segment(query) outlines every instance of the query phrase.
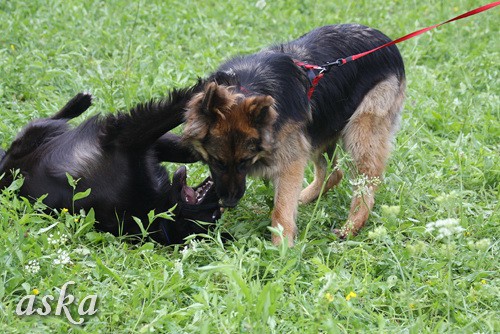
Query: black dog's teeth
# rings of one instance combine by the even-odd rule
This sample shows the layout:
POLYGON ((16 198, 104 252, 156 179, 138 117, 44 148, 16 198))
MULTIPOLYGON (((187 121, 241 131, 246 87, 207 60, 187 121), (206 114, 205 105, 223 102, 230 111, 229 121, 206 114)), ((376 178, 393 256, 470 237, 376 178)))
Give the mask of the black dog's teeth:
POLYGON ((196 189, 196 204, 197 204, 202 201, 208 192, 211 188, 213 184, 213 181, 208 180, 205 182, 196 189))
POLYGON ((184 197, 183 200, 187 203, 196 205, 203 201, 208 192, 212 187, 213 183, 214 182, 210 180, 206 180, 206 181, 197 187, 196 188, 192 188, 186 185, 183 188, 184 197))

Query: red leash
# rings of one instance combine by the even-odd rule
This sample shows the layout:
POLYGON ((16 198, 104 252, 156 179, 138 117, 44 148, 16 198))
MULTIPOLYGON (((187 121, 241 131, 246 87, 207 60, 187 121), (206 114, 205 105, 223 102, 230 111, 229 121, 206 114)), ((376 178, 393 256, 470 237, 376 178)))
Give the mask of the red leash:
POLYGON ((474 15, 490 9, 500 5, 500 0, 492 3, 479 7, 441 23, 430 26, 416 31, 399 38, 370 50, 344 58, 340 58, 332 62, 328 62, 320 66, 308 64, 298 61, 294 61, 297 65, 306 69, 311 80, 311 87, 308 93, 309 99, 311 99, 313 92, 319 81, 324 75, 327 72, 334 66, 341 66, 349 62, 356 60, 383 48, 396 44, 417 36, 442 25, 474 15), (314 70, 319 70, 319 74, 311 78, 310 73, 314 70))

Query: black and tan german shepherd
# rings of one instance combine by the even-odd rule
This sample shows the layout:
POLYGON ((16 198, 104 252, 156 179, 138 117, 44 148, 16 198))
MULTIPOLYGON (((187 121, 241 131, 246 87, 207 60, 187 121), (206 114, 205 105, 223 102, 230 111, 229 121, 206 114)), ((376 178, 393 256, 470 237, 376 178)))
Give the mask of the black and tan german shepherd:
MULTIPOLYGON (((398 126, 405 95, 405 74, 403 61, 397 47, 391 46, 326 73, 317 86, 310 101, 307 96, 312 82, 300 62, 318 65, 340 58, 370 50, 389 41, 388 37, 375 29, 355 24, 345 24, 320 27, 289 43, 269 47, 255 54, 236 57, 221 65, 216 72, 209 76, 203 91, 195 95, 188 104, 183 138, 192 145, 209 167, 222 205, 226 207, 234 207, 244 194, 247 174, 271 178, 275 187, 275 194, 272 227, 281 227, 289 245, 293 245, 297 233, 296 218, 298 202, 308 203, 319 197, 322 188, 326 191, 338 184, 342 177, 342 171, 336 170, 326 179, 326 162, 324 152, 333 160, 337 141, 341 138, 344 148, 350 153, 357 169, 353 174, 364 176, 366 188, 353 197, 347 223, 337 233, 341 237, 356 234, 365 223, 374 204, 374 194, 391 150, 391 143, 398 126), (315 164, 315 180, 301 192, 305 167, 310 158, 315 164)), ((272 239, 275 244, 283 242, 279 235, 273 234, 272 239)))
POLYGON ((79 93, 52 117, 33 121, 21 131, 6 152, 0 152, 0 191, 13 181, 12 170, 19 170, 25 180, 18 194, 30 199, 36 199, 45 194, 44 203, 54 209, 73 208, 77 211, 95 209, 96 229, 118 235, 141 235, 141 229, 132 217, 141 219, 151 238, 162 244, 182 243, 184 238, 191 234, 206 233, 209 225, 199 224, 194 220, 213 223, 220 217, 220 209, 212 181, 208 179, 194 189, 186 185, 186 167, 181 167, 175 172, 172 184, 165 168, 160 165, 160 161, 191 162, 197 158, 191 154, 192 150, 183 146, 179 137, 166 132, 182 123, 185 106, 196 90, 200 83, 190 88, 173 91, 166 100, 139 105, 127 113, 110 114, 101 117, 95 116, 72 129, 66 122, 78 116, 90 107, 92 100, 91 94, 79 93), (148 214, 152 209, 157 213, 165 212, 176 205, 174 220, 157 218, 148 226, 148 214), (73 193, 92 189, 87 197, 73 202, 73 193), (74 191, 68 183, 66 173, 79 180, 74 191))

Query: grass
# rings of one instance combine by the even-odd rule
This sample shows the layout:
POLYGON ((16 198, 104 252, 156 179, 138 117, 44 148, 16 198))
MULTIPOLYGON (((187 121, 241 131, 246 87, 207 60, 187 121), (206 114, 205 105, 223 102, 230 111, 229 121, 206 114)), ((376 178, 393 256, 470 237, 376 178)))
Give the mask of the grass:
MULTIPOLYGON (((259 180, 249 180, 247 193, 237 209, 225 214, 216 231, 204 242, 189 241, 187 246, 164 247, 148 243, 132 245, 109 235, 92 231, 92 213, 73 216, 64 211, 48 216, 41 213, 42 202, 31 204, 15 195, 16 183, 0 195, 0 331, 10 333, 40 332, 115 333, 155 332, 174 333, 313 333, 317 332, 340 333, 368 332, 387 333, 500 333, 499 242, 500 133, 499 114, 499 8, 443 27, 399 45, 407 68, 408 95, 401 129, 370 221, 358 236, 342 243, 329 230, 341 226, 346 218, 351 192, 349 179, 345 177, 338 188, 315 203, 299 208, 299 239, 293 250, 271 245, 269 228, 273 189, 259 180), (84 325, 71 325, 63 315, 17 317, 15 311, 18 302, 37 288, 37 306, 45 295, 59 296, 59 289, 68 281, 76 282, 69 290, 80 302, 86 295, 98 295, 97 314, 85 317, 84 325), (454 223, 455 234, 443 237, 438 230, 430 231, 433 222, 454 223), (220 232, 230 231, 236 239, 224 245, 220 240, 220 232)), ((393 38, 455 16, 485 3, 478 1, 381 1, 225 1, 80 1, 39 0, 0 2, 0 146, 6 148, 20 128, 30 120, 52 114, 76 92, 89 89, 98 98, 90 113, 121 111, 146 100, 163 96, 168 89, 187 85, 216 68, 220 62, 235 54, 254 52, 267 45, 297 37, 315 27, 332 23, 357 22, 378 28, 393 38)), ((190 182, 197 182, 207 175, 206 167, 196 164, 189 166, 190 182)), ((349 157, 342 156, 341 168, 348 169, 349 157)), ((305 182, 312 182, 312 167, 307 171, 305 182)), ((71 305, 75 319, 78 305, 71 305)))

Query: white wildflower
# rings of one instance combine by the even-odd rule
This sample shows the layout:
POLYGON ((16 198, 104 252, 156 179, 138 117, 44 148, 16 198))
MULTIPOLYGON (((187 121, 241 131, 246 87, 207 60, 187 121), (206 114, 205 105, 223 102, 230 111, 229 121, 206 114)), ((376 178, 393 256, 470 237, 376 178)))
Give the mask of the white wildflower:
POLYGON ((471 240, 468 243, 469 248, 481 251, 487 251, 491 244, 491 240, 489 238, 485 238, 475 242, 471 240))
POLYGON ((369 231, 368 236, 369 239, 376 240, 382 240, 386 238, 387 236, 387 229, 383 226, 377 226, 373 231, 369 231))
POLYGON ((32 274, 35 274, 39 272, 40 270, 40 265, 38 261, 36 260, 30 260, 26 266, 24 267, 26 271, 32 274))
POLYGON ((342 235, 346 235, 355 228, 355 222, 351 220, 347 220, 345 224, 341 227, 340 232, 342 235))
POLYGON ((59 243, 61 244, 65 244, 68 240, 68 238, 69 240, 68 235, 64 234, 61 234, 59 239, 59 243))
POLYGON ((84 255, 89 255, 91 253, 89 249, 85 247, 81 246, 83 247, 79 247, 75 249, 74 248, 74 253, 78 254, 79 255, 86 256, 84 255))
POLYGON ((357 177, 357 178, 349 180, 354 189, 353 194, 354 197, 361 197, 364 195, 369 193, 369 191, 373 191, 373 187, 376 186, 380 185, 381 181, 380 178, 376 177, 370 178, 366 175, 362 174, 357 177))
POLYGON ((199 249, 198 250, 199 241, 198 241, 194 239, 190 240, 190 241, 189 245, 193 252, 197 252, 199 249))
POLYGON ((491 245, 491 241, 489 238, 485 238, 480 240, 475 243, 475 248, 482 251, 486 251, 490 246, 491 245))
POLYGON ((408 244, 406 247, 411 254, 415 256, 418 256, 426 252, 428 248, 428 245, 422 241, 418 241, 414 244, 408 244))
POLYGON ((48 243, 52 245, 61 245, 65 244, 68 240, 69 239, 67 235, 65 234, 61 234, 58 232, 57 231, 57 235, 55 235, 51 233, 47 238, 48 243))
POLYGON ((186 245, 180 252, 183 256, 184 258, 189 252, 189 246, 186 245))
POLYGON ((454 190, 447 194, 446 193, 442 193, 438 196, 435 199, 436 202, 440 204, 454 203, 455 202, 460 198, 459 193, 456 191, 454 190))
POLYGON ((323 221, 328 219, 329 217, 328 213, 323 209, 325 208, 322 208, 318 210, 316 214, 316 218, 323 221))
POLYGON ((54 238, 54 236, 51 232, 47 238, 48 243, 54 245, 58 243, 58 239, 54 238))
POLYGON ((174 269, 183 279, 184 275, 183 268, 183 264, 180 259, 176 259, 174 263, 174 269))
POLYGON ((449 218, 447 219, 439 220, 435 222, 428 223, 426 226, 426 231, 430 233, 437 231, 436 239, 440 240, 446 237, 447 238, 460 233, 465 230, 459 225, 459 220, 454 218, 449 218))
POLYGON ((53 261, 54 264, 56 265, 60 265, 71 264, 72 262, 68 252, 64 250, 59 249, 56 254, 57 254, 57 256, 53 261))
POLYGON ((344 242, 340 242, 336 241, 330 244, 331 253, 332 252, 334 254, 341 254, 345 252, 345 244, 344 242))
POLYGON ((381 207, 381 211, 384 216, 389 217, 397 217, 399 214, 401 210, 401 207, 399 206, 394 206, 382 205, 381 207))

